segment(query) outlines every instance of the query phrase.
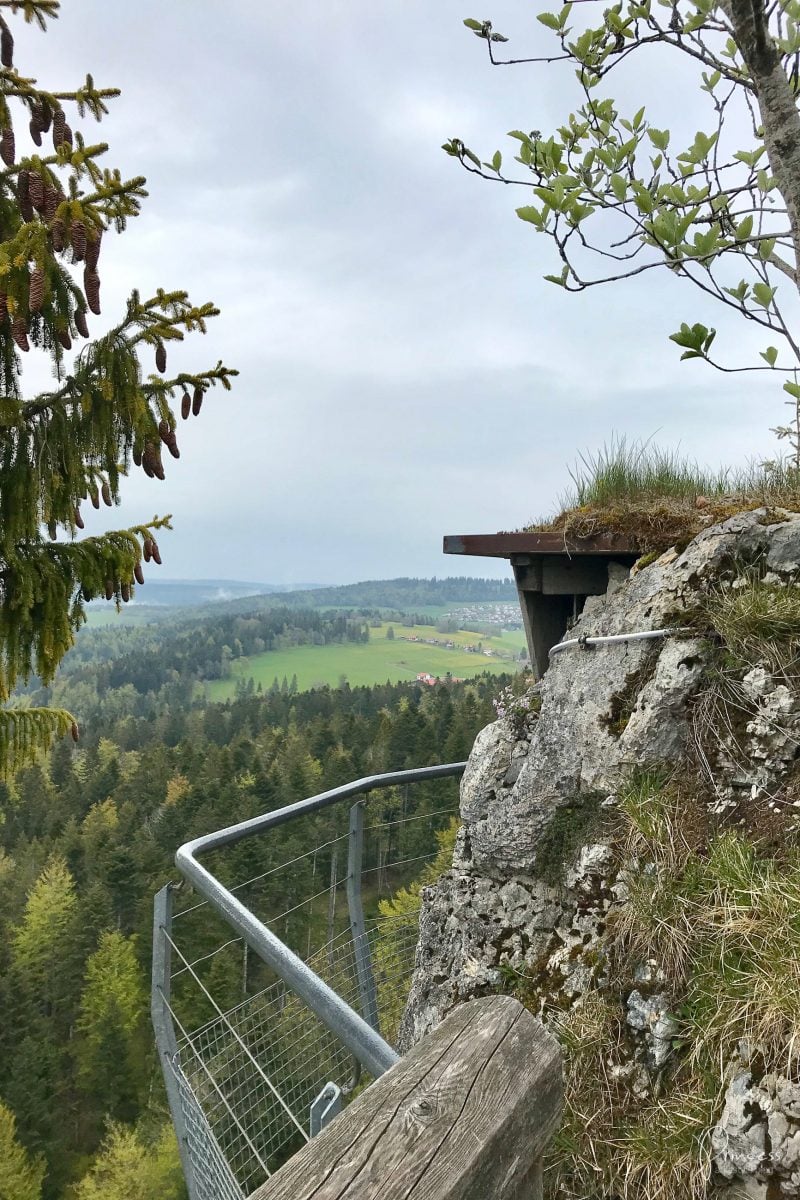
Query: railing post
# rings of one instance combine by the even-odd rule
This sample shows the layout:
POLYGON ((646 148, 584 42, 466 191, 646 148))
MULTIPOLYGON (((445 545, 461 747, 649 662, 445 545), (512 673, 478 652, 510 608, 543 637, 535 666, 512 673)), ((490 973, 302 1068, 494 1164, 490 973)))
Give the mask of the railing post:
POLYGON ((168 1007, 171 997, 171 946, 168 939, 172 928, 172 885, 168 884, 156 894, 154 905, 153 944, 151 987, 151 1014, 159 1060, 163 1075, 169 1105, 176 1134, 182 1168, 190 1200, 199 1200, 192 1166, 178 1081, 172 1066, 177 1057, 177 1043, 171 1015, 168 1007))
POLYGON ((364 799, 351 806, 350 815, 348 857, 348 871, 346 887, 350 925, 354 949, 361 1010, 363 1018, 376 1032, 380 1033, 376 988, 362 905, 361 888, 364 830, 364 799))

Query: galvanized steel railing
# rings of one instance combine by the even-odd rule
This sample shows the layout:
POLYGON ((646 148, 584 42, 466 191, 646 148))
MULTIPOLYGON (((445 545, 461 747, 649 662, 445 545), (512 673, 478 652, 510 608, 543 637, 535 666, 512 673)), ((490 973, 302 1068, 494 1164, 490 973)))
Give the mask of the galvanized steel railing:
POLYGON ((403 838, 413 822, 426 822, 433 831, 454 814, 454 807, 419 813, 404 806, 401 816, 365 827, 366 796, 371 792, 398 786, 407 798, 409 785, 462 774, 464 762, 366 777, 186 843, 175 856, 182 877, 201 898, 173 912, 176 885, 167 885, 156 896, 154 918, 152 1018, 190 1200, 243 1200, 336 1112, 362 1076, 376 1078, 398 1059, 392 1043, 404 1004, 417 938, 417 919, 365 917, 362 889, 364 840, 388 836, 395 859, 378 854, 379 864, 369 869, 396 887, 436 853, 431 832, 426 852, 403 855, 403 838), (213 869, 197 860, 354 798, 347 830, 239 883, 221 880, 232 871, 220 855, 213 869), (291 902, 276 914, 258 915, 265 886, 291 902), (301 873, 310 878, 311 893, 298 900, 295 893, 301 873), (337 906, 342 889, 346 895, 346 925, 337 906), (347 875, 339 877, 340 852, 347 851, 347 875))

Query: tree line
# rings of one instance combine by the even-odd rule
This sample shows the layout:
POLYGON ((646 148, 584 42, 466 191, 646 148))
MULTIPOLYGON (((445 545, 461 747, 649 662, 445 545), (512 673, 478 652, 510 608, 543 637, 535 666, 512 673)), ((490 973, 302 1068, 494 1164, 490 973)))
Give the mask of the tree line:
MULTIPOLYGON (((102 1178, 105 1200, 148 1173, 163 1200, 178 1200, 181 1185, 148 1017, 152 901, 155 891, 174 875, 172 860, 176 847, 187 839, 369 773, 466 758, 478 730, 490 720, 498 679, 482 676, 474 681, 431 689, 405 684, 250 696, 222 705, 185 705, 151 697, 147 710, 98 710, 78 746, 64 740, 0 789, 0 1006, 5 1015, 0 1036, 0 1143, 16 1149, 0 1168, 0 1192, 27 1200, 92 1200, 102 1178), (11 1182, 2 1177, 20 1160, 11 1182)), ((230 880, 251 877, 340 833, 345 815, 330 809, 301 832, 290 826, 271 838, 241 843, 218 868, 230 880)), ((277 880, 261 901, 277 912, 311 891, 307 866, 277 880)), ((411 802, 421 814, 456 802, 453 783, 435 781, 415 789, 411 802)), ((374 847, 375 855, 410 857, 436 848, 428 822, 410 824, 420 842, 411 847, 374 847)), ((239 977, 216 980, 217 994, 235 1003, 239 977)), ((404 800, 395 791, 380 800, 387 820, 404 800)), ((201 953, 212 933, 199 924, 190 950, 201 953)))

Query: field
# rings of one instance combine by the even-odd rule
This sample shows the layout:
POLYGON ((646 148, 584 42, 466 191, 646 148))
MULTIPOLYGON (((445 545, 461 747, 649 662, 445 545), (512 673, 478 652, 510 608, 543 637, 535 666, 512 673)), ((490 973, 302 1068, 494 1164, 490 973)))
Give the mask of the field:
POLYGON ((432 626, 405 627, 394 623, 395 639, 387 638, 387 624, 370 630, 370 641, 366 644, 345 643, 322 646, 299 646, 283 651, 268 651, 252 657, 234 660, 230 678, 205 683, 205 692, 209 699, 219 701, 233 698, 238 680, 251 679, 266 691, 277 677, 280 684, 284 676, 290 681, 296 674, 299 691, 322 685, 338 686, 344 679, 352 686, 412 680, 422 671, 441 678, 448 673, 459 678, 467 678, 486 671, 496 674, 515 672, 520 666, 519 653, 525 646, 525 635, 520 629, 492 637, 463 631, 451 634, 438 633, 432 626), (413 637, 455 642, 454 649, 407 640, 413 637), (492 656, 467 651, 465 647, 479 644, 486 650, 493 650, 492 656))

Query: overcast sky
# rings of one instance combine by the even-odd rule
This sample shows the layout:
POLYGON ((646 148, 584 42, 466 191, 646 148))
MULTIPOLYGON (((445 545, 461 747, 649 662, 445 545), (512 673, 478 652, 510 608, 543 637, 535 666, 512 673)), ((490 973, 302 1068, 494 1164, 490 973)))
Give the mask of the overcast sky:
MULTIPOLYGON (((185 287, 196 301, 214 299, 223 315, 169 357, 171 369, 224 362, 241 370, 233 393, 211 392, 200 418, 178 428, 182 456, 161 484, 134 470, 115 523, 172 512, 176 531, 162 539, 163 577, 339 582, 411 574, 503 574, 505 563, 442 557, 442 534, 513 529, 553 509, 576 455, 617 433, 656 439, 715 465, 774 452, 769 426, 782 418, 779 391, 759 377, 722 377, 703 364, 681 364, 668 336, 684 318, 726 327, 722 313, 672 278, 651 273, 630 284, 570 297, 540 278, 555 267, 550 243, 513 215, 525 194, 472 179, 439 149, 454 134, 488 157, 511 128, 550 130, 577 104, 570 70, 488 67, 481 43, 462 27, 463 16, 491 17, 521 51, 550 45, 531 5, 514 0, 471 11, 471 0, 227 0, 64 0, 62 17, 43 35, 14 18, 17 68, 53 90, 74 85, 90 70, 98 83, 123 88, 104 125, 83 124, 86 139, 109 141, 108 164, 147 177, 150 199, 124 235, 103 241, 103 325, 116 319, 130 288, 185 287)), ((636 106, 647 101, 657 125, 703 126, 685 106, 690 91, 678 71, 661 79, 652 97, 645 62, 618 85, 636 106)), ((730 342, 742 338, 736 322, 726 328, 730 342)))

